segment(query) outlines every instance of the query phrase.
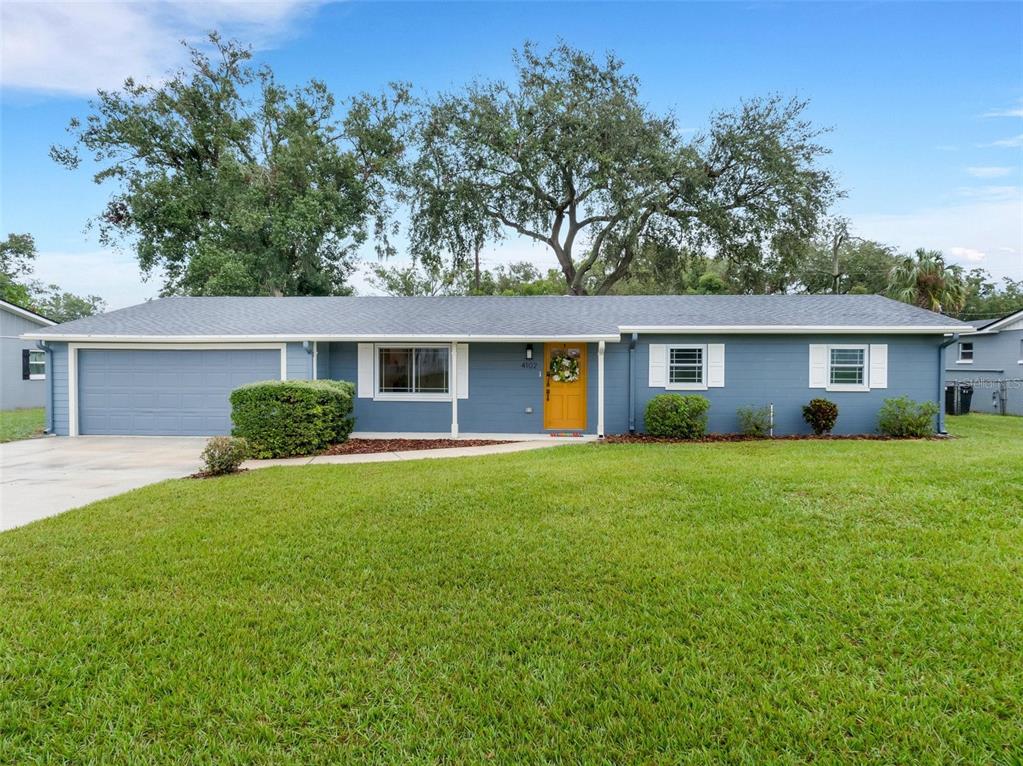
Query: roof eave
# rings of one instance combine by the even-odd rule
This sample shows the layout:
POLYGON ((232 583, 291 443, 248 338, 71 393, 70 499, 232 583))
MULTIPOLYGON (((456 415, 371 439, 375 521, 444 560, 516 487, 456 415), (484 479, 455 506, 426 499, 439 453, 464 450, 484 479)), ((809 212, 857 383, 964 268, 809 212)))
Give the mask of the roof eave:
POLYGON ((660 333, 683 334, 711 333, 718 334, 939 334, 945 335, 950 333, 971 334, 973 330, 972 326, 898 325, 858 325, 742 325, 666 326, 645 325, 647 326, 620 326, 621 333, 660 333))
POLYGON ((27 340, 35 340, 82 343, 94 342, 159 343, 284 342, 401 342, 444 343, 469 341, 482 342, 531 343, 576 341, 580 342, 621 341, 621 334, 499 335, 465 334, 359 334, 337 335, 293 334, 252 335, 160 335, 88 334, 25 333, 21 337, 27 340))
POLYGON ((11 313, 43 326, 55 326, 57 322, 42 315, 12 303, 8 301, 0 300, 0 306, 11 313))

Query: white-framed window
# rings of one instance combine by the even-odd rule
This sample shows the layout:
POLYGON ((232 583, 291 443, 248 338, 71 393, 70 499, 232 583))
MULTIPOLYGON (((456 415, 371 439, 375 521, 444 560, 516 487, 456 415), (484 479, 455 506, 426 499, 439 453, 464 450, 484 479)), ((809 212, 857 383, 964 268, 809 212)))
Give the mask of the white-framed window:
POLYGON ((828 390, 868 390, 868 347, 864 345, 833 345, 828 347, 828 390))
POLYGON ((960 342, 958 345, 958 363, 972 363, 974 359, 974 346, 973 342, 960 342))
POLYGON ((375 398, 401 400, 450 400, 450 348, 444 345, 378 345, 376 349, 375 398))
POLYGON ((45 351, 37 349, 26 350, 26 361, 24 367, 25 374, 23 379, 34 380, 45 380, 46 376, 45 351))
POLYGON ((667 347, 667 375, 666 388, 680 390, 701 390, 707 388, 707 376, 706 372, 707 358, 707 350, 705 345, 672 345, 667 347))

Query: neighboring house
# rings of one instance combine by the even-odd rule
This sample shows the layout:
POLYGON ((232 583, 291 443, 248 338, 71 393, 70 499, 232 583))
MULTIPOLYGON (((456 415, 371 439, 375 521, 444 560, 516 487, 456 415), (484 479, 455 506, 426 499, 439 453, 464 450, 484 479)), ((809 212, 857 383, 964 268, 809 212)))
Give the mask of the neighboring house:
POLYGON ((45 353, 38 348, 35 341, 23 339, 21 335, 56 324, 52 320, 9 302, 0 300, 0 410, 7 410, 45 406, 47 393, 45 353))
POLYGON ((408 297, 167 298, 37 331, 29 337, 44 340, 52 356, 53 422, 57 434, 207 435, 230 431, 229 392, 239 385, 263 379, 341 379, 356 382, 356 434, 468 434, 619 433, 643 429, 644 408, 652 396, 665 392, 698 393, 710 399, 709 429, 716 432, 736 431, 738 407, 774 404, 776 434, 808 432, 800 408, 812 397, 827 397, 839 404, 838 433, 875 432, 878 410, 885 398, 902 395, 937 402, 943 387, 943 336, 972 329, 963 323, 881 296, 826 296, 408 297), (578 359, 578 379, 560 383, 547 374, 552 355, 578 359))
POLYGON ((946 373, 948 380, 970 382, 974 387, 971 405, 971 412, 982 412, 1023 415, 1023 309, 1000 319, 972 323, 978 331, 950 346, 946 352, 946 373))

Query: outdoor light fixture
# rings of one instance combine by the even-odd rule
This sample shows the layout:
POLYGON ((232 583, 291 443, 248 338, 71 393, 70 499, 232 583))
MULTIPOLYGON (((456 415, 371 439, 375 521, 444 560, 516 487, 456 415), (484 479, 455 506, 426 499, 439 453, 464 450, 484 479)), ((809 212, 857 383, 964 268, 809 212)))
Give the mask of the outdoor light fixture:
POLYGON ((527 360, 531 360, 533 356, 533 344, 531 343, 526 344, 525 357, 527 360))

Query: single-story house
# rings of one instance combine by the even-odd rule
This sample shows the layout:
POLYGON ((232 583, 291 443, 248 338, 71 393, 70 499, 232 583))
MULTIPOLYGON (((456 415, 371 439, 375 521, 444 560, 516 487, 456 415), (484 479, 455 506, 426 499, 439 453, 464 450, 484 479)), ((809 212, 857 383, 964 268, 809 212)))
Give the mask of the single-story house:
POLYGON ((948 380, 973 384, 974 390, 971 403, 971 412, 1023 415, 1023 309, 998 319, 973 323, 977 331, 951 345, 946 352, 946 375, 948 380))
POLYGON ((563 433, 597 435, 643 430, 644 408, 653 395, 667 392, 698 393, 710 399, 709 429, 716 432, 736 432, 738 407, 774 405, 775 434, 807 432, 800 408, 813 397, 830 397, 840 409, 836 433, 875 432, 878 410, 886 397, 906 395, 916 400, 939 401, 944 382, 943 343, 972 328, 962 322, 878 296, 798 296, 392 297, 171 297, 28 333, 50 356, 50 425, 56 434, 206 435, 230 432, 229 392, 239 385, 263 379, 342 379, 356 383, 356 435, 516 434, 563 433))
POLYGON ((42 407, 46 403, 47 393, 45 352, 37 348, 37 343, 20 337, 41 328, 55 325, 55 322, 30 310, 0 299, 0 410, 42 407))

